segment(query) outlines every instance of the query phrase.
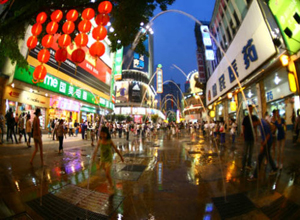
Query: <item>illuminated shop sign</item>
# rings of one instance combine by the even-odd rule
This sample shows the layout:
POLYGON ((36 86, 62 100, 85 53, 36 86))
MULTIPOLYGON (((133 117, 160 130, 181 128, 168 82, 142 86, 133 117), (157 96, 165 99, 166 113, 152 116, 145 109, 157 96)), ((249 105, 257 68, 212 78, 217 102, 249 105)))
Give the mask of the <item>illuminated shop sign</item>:
POLYGON ((51 107, 65 110, 79 112, 80 110, 80 104, 79 102, 64 98, 60 97, 56 97, 54 98, 50 98, 50 105, 51 107))
POLYGON ((87 106, 82 106, 80 109, 80 111, 91 113, 96 113, 97 112, 95 107, 87 106))
POLYGON ((254 71, 276 53, 276 50, 271 35, 262 15, 260 8, 257 2, 253 1, 243 22, 232 43, 226 53, 226 57, 223 58, 207 82, 207 89, 206 96, 207 104, 209 104, 224 94, 237 85, 236 77, 241 81, 254 71))
POLYGON ((282 33, 284 39, 286 43, 287 47, 290 51, 297 52, 300 48, 299 40, 300 38, 300 27, 299 29, 300 21, 300 1, 296 0, 268 0, 268 4, 275 18, 282 33))
POLYGON ((213 50, 209 49, 207 49, 206 51, 205 49, 205 54, 206 60, 210 60, 210 61, 214 60, 214 54, 213 50))
POLYGON ((144 55, 138 54, 139 53, 134 53, 133 66, 133 68, 140 69, 144 69, 145 65, 144 55))
POLYGON ((157 68, 156 72, 157 70, 157 93, 163 93, 163 72, 161 68, 157 68))
MULTIPOLYGON (((113 105, 109 101, 79 87, 73 85, 67 82, 55 77, 48 73, 45 78, 43 83, 39 83, 38 85, 39 87, 56 93, 75 98, 77 100, 84 101, 88 103, 94 104, 98 104, 102 107, 106 107, 112 109, 113 109, 113 105)), ((34 67, 30 66, 29 68, 29 72, 25 70, 18 67, 16 67, 14 78, 32 85, 37 85, 32 82, 33 77, 34 67)))
POLYGON ((115 57, 115 61, 113 71, 114 69, 114 79, 117 80, 121 80, 122 78, 122 68, 123 52, 123 46, 122 48, 117 50, 115 57))
POLYGON ((212 46, 212 42, 210 37, 209 30, 208 26, 204 25, 203 25, 200 27, 203 39, 203 44, 206 46, 212 46))

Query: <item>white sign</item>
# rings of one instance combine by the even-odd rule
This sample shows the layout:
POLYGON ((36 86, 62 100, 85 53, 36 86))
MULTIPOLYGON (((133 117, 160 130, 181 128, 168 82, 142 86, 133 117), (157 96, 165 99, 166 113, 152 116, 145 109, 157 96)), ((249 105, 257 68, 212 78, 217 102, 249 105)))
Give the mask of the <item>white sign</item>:
POLYGON ((230 46, 226 54, 207 82, 206 97, 207 104, 211 103, 237 85, 237 82, 233 72, 236 73, 240 81, 244 79, 277 52, 273 43, 271 35, 262 15, 260 8, 257 2, 253 1, 249 10, 238 32, 230 46))
POLYGON ((212 46, 211 38, 210 37, 209 30, 208 26, 204 25, 203 25, 200 27, 203 38, 203 44, 206 46, 212 46))
POLYGON ((157 93, 163 93, 163 73, 162 69, 158 68, 157 69, 157 93))

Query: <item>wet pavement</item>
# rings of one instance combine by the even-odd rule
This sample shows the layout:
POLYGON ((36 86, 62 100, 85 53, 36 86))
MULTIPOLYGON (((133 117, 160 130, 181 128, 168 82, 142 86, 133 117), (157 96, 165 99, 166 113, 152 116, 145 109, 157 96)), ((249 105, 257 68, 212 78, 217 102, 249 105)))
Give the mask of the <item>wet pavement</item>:
MULTIPOLYGON (((293 146, 290 133, 286 141, 284 166, 282 171, 269 177, 270 169, 269 165, 262 165, 258 180, 253 182, 246 181, 253 170, 242 173, 241 168, 243 145, 241 138, 237 138, 237 142, 232 145, 228 135, 225 146, 220 146, 213 140, 200 134, 191 136, 185 132, 179 137, 170 137, 163 130, 154 138, 141 139, 130 135, 130 142, 124 139, 112 138, 125 159, 124 163, 115 155, 111 173, 115 184, 115 194, 110 194, 104 172, 99 170, 98 163, 91 163, 91 156, 94 150, 90 141, 83 140, 79 137, 67 137, 64 142, 64 150, 63 154, 58 154, 58 141, 54 141, 43 135, 45 167, 41 167, 38 152, 32 166, 28 163, 34 148, 27 148, 24 143, 18 144, 4 144, 0 146, 0 169, 1 173, 0 184, 0 219, 17 219, 159 219, 290 219, 300 219, 300 185, 291 177, 289 165, 300 168, 299 154, 300 150, 300 144, 293 146)), ((259 149, 258 144, 254 151, 254 159, 259 149)), ((255 167, 255 160, 251 166, 255 167)))

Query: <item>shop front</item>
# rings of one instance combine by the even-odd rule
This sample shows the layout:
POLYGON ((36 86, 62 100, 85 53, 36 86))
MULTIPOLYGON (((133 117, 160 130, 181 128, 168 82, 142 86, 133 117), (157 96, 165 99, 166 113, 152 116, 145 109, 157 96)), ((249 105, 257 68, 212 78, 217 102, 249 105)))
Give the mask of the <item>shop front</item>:
POLYGON ((50 102, 49 117, 51 119, 62 119, 74 122, 75 120, 79 121, 80 103, 74 100, 69 99, 58 96, 53 96, 55 97, 50 98, 50 102))
POLYGON ((86 105, 82 105, 80 108, 81 118, 80 122, 84 121, 93 122, 94 122, 97 116, 97 112, 96 107, 86 105))
POLYGON ((288 128, 291 129, 292 123, 293 106, 295 98, 294 94, 290 90, 288 78, 288 74, 286 70, 286 68, 280 68, 275 71, 274 71, 268 76, 263 80, 266 100, 267 112, 272 115, 272 111, 276 109, 279 110, 279 113, 281 117, 285 118, 286 122, 288 128))
POLYGON ((48 119, 47 117, 47 113, 49 106, 49 98, 44 96, 18 89, 7 86, 4 91, 4 96, 6 108, 6 112, 11 108, 15 114, 16 116, 16 114, 20 115, 22 113, 30 114, 32 119, 34 117, 34 113, 36 108, 40 108, 41 109, 41 113, 42 115, 40 116, 41 128, 44 129, 46 128, 46 124, 48 119))

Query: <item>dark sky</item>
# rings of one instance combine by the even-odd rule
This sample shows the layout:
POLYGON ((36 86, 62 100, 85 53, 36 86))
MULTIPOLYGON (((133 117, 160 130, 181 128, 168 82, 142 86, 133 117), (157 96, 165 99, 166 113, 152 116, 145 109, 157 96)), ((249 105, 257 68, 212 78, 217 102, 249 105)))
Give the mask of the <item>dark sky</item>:
MULTIPOLYGON (((154 60, 155 68, 157 64, 162 64, 164 73, 164 81, 172 79, 177 83, 181 83, 181 88, 184 92, 185 77, 180 71, 173 67, 173 63, 180 68, 187 74, 197 68, 196 57, 196 43, 194 31, 195 22, 190 18, 184 15, 173 12, 169 12, 161 15, 154 20, 152 27, 154 34, 154 60)), ((175 9, 183 11, 192 15, 199 20, 210 21, 214 7, 215 1, 209 0, 176 0, 174 4, 168 7, 168 9, 175 9)), ((158 14, 162 10, 157 9, 154 14, 154 15, 158 14)))

